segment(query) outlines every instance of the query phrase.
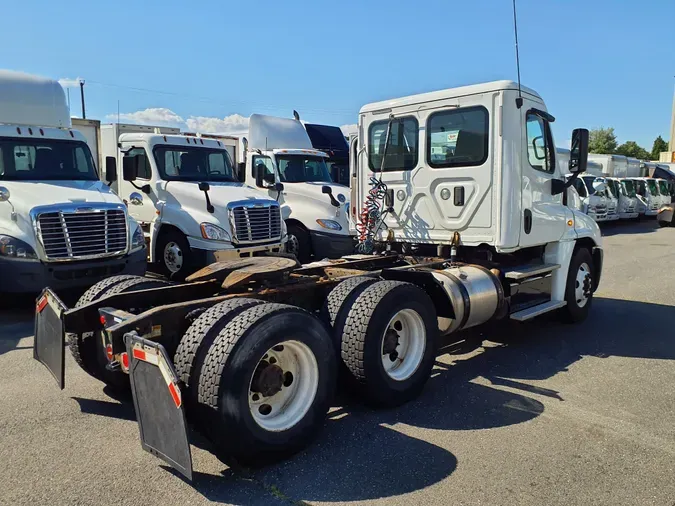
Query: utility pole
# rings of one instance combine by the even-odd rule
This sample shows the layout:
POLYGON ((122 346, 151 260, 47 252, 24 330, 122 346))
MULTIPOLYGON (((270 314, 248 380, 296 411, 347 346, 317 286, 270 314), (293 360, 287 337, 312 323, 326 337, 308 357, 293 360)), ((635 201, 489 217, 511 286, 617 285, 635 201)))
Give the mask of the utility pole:
POLYGON ((81 79, 79 83, 80 87, 81 97, 82 117, 84 119, 86 119, 85 103, 84 90, 85 81, 81 79))

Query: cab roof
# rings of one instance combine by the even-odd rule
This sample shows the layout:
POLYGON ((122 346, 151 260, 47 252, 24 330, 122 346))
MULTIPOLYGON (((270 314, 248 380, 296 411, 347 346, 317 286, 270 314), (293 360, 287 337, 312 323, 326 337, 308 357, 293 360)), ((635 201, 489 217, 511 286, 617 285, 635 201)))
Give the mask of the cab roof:
MULTIPOLYGON (((518 83, 508 80, 495 81, 470 85, 419 94, 372 103, 364 105, 360 110, 360 114, 370 112, 396 107, 406 106, 465 96, 489 93, 493 92, 511 90, 518 90, 518 83)), ((522 86, 521 89, 522 93, 543 102, 543 100, 535 90, 522 86)))

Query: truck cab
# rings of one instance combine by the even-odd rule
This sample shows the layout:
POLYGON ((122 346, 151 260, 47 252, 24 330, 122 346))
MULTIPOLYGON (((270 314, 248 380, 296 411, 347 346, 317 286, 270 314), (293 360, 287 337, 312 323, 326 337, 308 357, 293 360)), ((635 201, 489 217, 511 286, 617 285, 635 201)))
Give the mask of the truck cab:
POLYGON ((636 177, 632 178, 636 186, 636 192, 638 197, 645 207, 645 216, 656 216, 660 207, 660 201, 658 192, 658 188, 654 179, 646 177, 636 177))
POLYGON ((146 269, 146 254, 142 231, 123 203, 99 178, 96 165, 84 136, 72 126, 63 88, 55 81, 12 71, 0 71, 0 271, 3 282, 0 290, 4 292, 38 292, 48 285, 56 290, 92 285, 104 277, 116 274, 144 274, 146 269))
POLYGON ((634 219, 638 217, 638 212, 636 208, 637 204, 637 200, 634 196, 630 196, 627 192, 626 189, 619 178, 611 177, 607 177, 606 179, 609 191, 617 197, 618 203, 617 210, 618 208, 618 215, 620 219, 634 219))
POLYGON ((605 191, 606 185, 604 178, 593 175, 585 175, 585 174, 577 179, 584 185, 588 201, 587 214, 593 218, 597 222, 601 222, 610 221, 609 208, 610 202, 605 191))
POLYGON ((313 258, 337 258, 353 252, 354 241, 349 229, 349 188, 333 182, 328 166, 329 155, 314 148, 305 129, 299 120, 253 114, 249 121, 249 130, 242 140, 240 178, 252 186, 264 191, 281 205, 288 231, 287 252, 294 254, 303 265, 313 258))
POLYGON ((113 191, 122 197, 129 207, 129 212, 142 226, 149 245, 149 258, 169 277, 180 279, 196 269, 217 261, 281 251, 287 238, 279 203, 261 192, 237 180, 233 162, 223 142, 217 139, 195 135, 183 135, 176 131, 135 125, 101 125, 101 154, 106 164, 105 179, 113 191))
POLYGON ((670 190, 668 182, 664 179, 658 178, 655 180, 658 186, 661 199, 660 208, 671 203, 671 199, 670 190))
POLYGON ((633 178, 622 178, 618 180, 622 190, 628 198, 632 199, 634 203, 634 211, 636 215, 635 217, 638 218, 645 215, 647 208, 643 201, 639 197, 637 193, 637 187, 636 183, 633 178))
POLYGON ((349 186, 349 149, 347 141, 341 129, 337 126, 303 123, 309 137, 314 148, 328 154, 327 164, 333 182, 346 186, 349 186))

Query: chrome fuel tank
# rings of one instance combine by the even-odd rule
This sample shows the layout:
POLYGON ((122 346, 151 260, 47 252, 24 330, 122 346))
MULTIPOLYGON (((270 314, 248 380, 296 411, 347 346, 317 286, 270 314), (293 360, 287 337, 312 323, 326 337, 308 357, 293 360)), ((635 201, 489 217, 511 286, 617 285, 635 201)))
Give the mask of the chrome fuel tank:
POLYGON ((432 274, 436 281, 441 284, 450 299, 456 318, 442 318, 439 322, 441 333, 446 334, 479 325, 491 319, 497 314, 504 303, 504 294, 501 282, 494 274, 484 267, 477 265, 460 265, 441 270, 434 270, 432 274))

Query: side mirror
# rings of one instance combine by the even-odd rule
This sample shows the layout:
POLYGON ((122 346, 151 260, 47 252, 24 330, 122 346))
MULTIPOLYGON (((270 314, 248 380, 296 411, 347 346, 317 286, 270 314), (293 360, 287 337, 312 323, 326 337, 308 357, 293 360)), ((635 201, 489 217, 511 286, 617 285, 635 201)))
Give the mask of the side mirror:
POLYGON ((132 182, 136 180, 138 175, 138 170, 139 160, 137 156, 123 156, 123 177, 125 181, 132 182))
POLYGON ((275 183, 275 178, 274 174, 271 174, 266 172, 264 175, 264 181, 270 185, 274 185, 275 183))
POLYGON ((263 167, 257 165, 253 167, 253 171, 255 176, 256 186, 260 188, 264 188, 263 171, 263 167))
POLYGON ((592 185, 596 193, 600 193, 605 191, 607 187, 607 183, 606 180, 602 179, 595 179, 592 185))
POLYGON ((572 173, 581 173, 586 172, 587 166, 589 143, 589 133, 588 129, 574 129, 572 135, 571 148, 570 152, 569 171, 572 173))
POLYGON ((202 191, 206 192, 210 190, 210 186, 208 182, 200 182, 198 186, 200 191, 202 191))
POLYGON ((237 177, 240 183, 241 182, 245 182, 246 177, 246 173, 245 172, 246 166, 245 162, 241 162, 237 164, 237 177))
POLYGON ((10 191, 5 187, 0 187, 0 202, 5 202, 9 200, 10 196, 10 191))
POLYGON ((554 195, 562 194, 569 185, 565 182, 559 179, 552 179, 551 182, 552 187, 551 188, 551 194, 554 195))
POLYGON ((275 191, 280 192, 281 192, 284 190, 284 186, 283 183, 275 183, 274 187, 275 191))
POLYGON ((340 203, 336 200, 332 193, 332 189, 331 187, 327 185, 323 185, 322 188, 322 193, 325 194, 329 195, 331 203, 334 207, 340 207, 340 203))
POLYGON ((117 180, 117 168, 116 161, 115 157, 107 156, 105 160, 105 179, 109 184, 117 180))

